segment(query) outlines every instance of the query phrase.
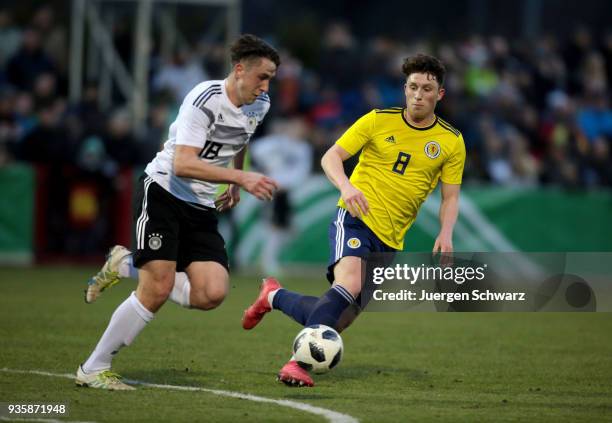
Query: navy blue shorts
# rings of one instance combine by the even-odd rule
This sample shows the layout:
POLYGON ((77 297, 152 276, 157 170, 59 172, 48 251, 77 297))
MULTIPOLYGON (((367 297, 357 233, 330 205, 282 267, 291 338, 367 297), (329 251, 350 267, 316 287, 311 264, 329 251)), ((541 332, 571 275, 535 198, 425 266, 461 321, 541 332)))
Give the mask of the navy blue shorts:
POLYGON ((384 244, 361 220, 352 217, 346 209, 338 208, 334 220, 330 223, 329 230, 330 254, 327 271, 327 278, 330 283, 334 283, 334 276, 333 271, 336 264, 342 257, 351 256, 360 257, 366 259, 369 253, 396 252, 397 250, 384 244))

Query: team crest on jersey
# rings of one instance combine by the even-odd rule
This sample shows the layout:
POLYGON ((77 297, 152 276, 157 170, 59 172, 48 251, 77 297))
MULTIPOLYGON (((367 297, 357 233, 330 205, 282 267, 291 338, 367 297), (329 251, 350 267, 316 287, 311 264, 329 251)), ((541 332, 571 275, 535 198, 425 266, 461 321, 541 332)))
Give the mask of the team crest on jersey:
POLYGON ((257 125, 257 120, 255 116, 249 116, 247 120, 247 130, 251 132, 255 130, 257 125))
POLYGON ((154 233, 149 235, 148 245, 150 249, 154 250, 158 250, 162 245, 162 240, 163 236, 160 234, 154 233))
POLYGON ((257 126, 258 121, 257 118, 257 112, 255 111, 250 110, 248 111, 244 111, 245 115, 247 116, 247 120, 246 127, 247 132, 254 132, 257 126))
POLYGON ((430 158, 433 159, 437 158, 440 154, 441 150, 441 148, 438 142, 434 141, 429 141, 431 142, 426 143, 424 150, 426 155, 430 158))
POLYGON ((347 242, 347 244, 350 248, 355 249, 359 248, 361 246, 361 242, 358 238, 352 237, 354 238, 350 238, 347 242))

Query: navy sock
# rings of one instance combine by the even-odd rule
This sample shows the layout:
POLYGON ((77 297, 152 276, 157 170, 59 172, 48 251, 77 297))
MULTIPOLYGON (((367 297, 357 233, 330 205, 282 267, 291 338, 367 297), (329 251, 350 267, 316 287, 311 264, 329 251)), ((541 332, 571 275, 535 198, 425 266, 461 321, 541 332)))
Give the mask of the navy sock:
POLYGON ((354 301, 354 299, 350 293, 343 287, 339 285, 335 285, 319 298, 306 322, 306 326, 317 324, 322 324, 337 329, 337 324, 342 314, 354 301))
POLYGON ((313 309, 319 298, 312 296, 303 295, 283 289, 279 289, 274 296, 272 305, 273 309, 279 309, 285 314, 292 318, 297 322, 304 326, 313 309))

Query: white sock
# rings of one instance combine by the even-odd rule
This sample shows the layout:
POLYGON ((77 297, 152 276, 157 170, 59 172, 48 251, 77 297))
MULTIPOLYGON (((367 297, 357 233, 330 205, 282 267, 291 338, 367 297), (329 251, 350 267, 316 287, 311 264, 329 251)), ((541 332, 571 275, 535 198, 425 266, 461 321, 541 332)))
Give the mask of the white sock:
POLYGON ((191 286, 187 274, 184 272, 177 272, 175 275, 175 282, 172 290, 170 294, 169 299, 173 302, 181 306, 186 308, 190 308, 190 294, 191 286))
POLYGON ((107 328, 103 334, 91 355, 82 366, 83 371, 87 373, 110 369, 113 356, 124 346, 129 345, 144 328, 148 322, 152 320, 154 315, 142 305, 136 296, 135 292, 132 293, 115 311, 112 316, 107 328))
MULTIPOLYGON (((169 299, 175 303, 186 308, 190 308, 190 284, 186 272, 177 272, 175 276, 175 283, 170 295, 169 299)), ((130 254, 122 259, 118 269, 119 276, 123 278, 129 277, 131 278, 138 279, 138 269, 134 267, 132 255, 130 254)))
POLYGON ((131 253, 122 259, 119 265, 118 269, 118 273, 120 277, 125 278, 131 278, 138 279, 138 269, 134 267, 133 262, 133 257, 131 253))
POLYGON ((267 298, 270 305, 273 309, 273 301, 274 297, 279 290, 280 288, 275 290, 274 290, 270 292, 269 293, 267 298))
POLYGON ((279 274, 280 268, 279 258, 282 246, 284 245, 287 237, 287 231, 274 226, 270 226, 266 235, 266 242, 264 245, 262 253, 262 264, 264 273, 271 275, 275 275, 279 274))

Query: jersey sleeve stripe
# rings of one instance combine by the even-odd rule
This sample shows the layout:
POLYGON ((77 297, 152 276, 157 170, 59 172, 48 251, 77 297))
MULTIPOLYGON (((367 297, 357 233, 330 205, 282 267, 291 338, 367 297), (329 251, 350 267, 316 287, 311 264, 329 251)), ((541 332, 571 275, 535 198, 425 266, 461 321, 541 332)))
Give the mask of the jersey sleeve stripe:
POLYGON ((443 128, 453 133, 458 137, 460 135, 460 131, 453 127, 445 121, 440 118, 438 118, 438 121, 443 128))
POLYGON ((198 97, 194 100, 193 104, 195 107, 200 100, 200 99, 213 89, 221 88, 221 85, 219 84, 214 84, 208 87, 208 88, 198 95, 198 97))
POLYGON ((214 116, 213 112, 209 109, 203 106, 202 106, 198 108, 206 115, 210 122, 209 127, 214 123, 214 116))
POLYGON ((439 121, 440 121, 451 129, 455 130, 455 131, 459 132, 459 130, 454 127, 449 123, 443 119, 438 117, 439 121))
POLYGON ((197 106, 198 108, 202 108, 208 101, 210 98, 216 95, 220 95, 221 94, 221 90, 220 89, 217 91, 212 91, 207 94, 206 95, 200 102, 197 106))
POLYGON ((441 127, 447 130, 452 133, 456 136, 459 137, 460 133, 459 131, 453 128, 439 120, 439 123, 441 127))

